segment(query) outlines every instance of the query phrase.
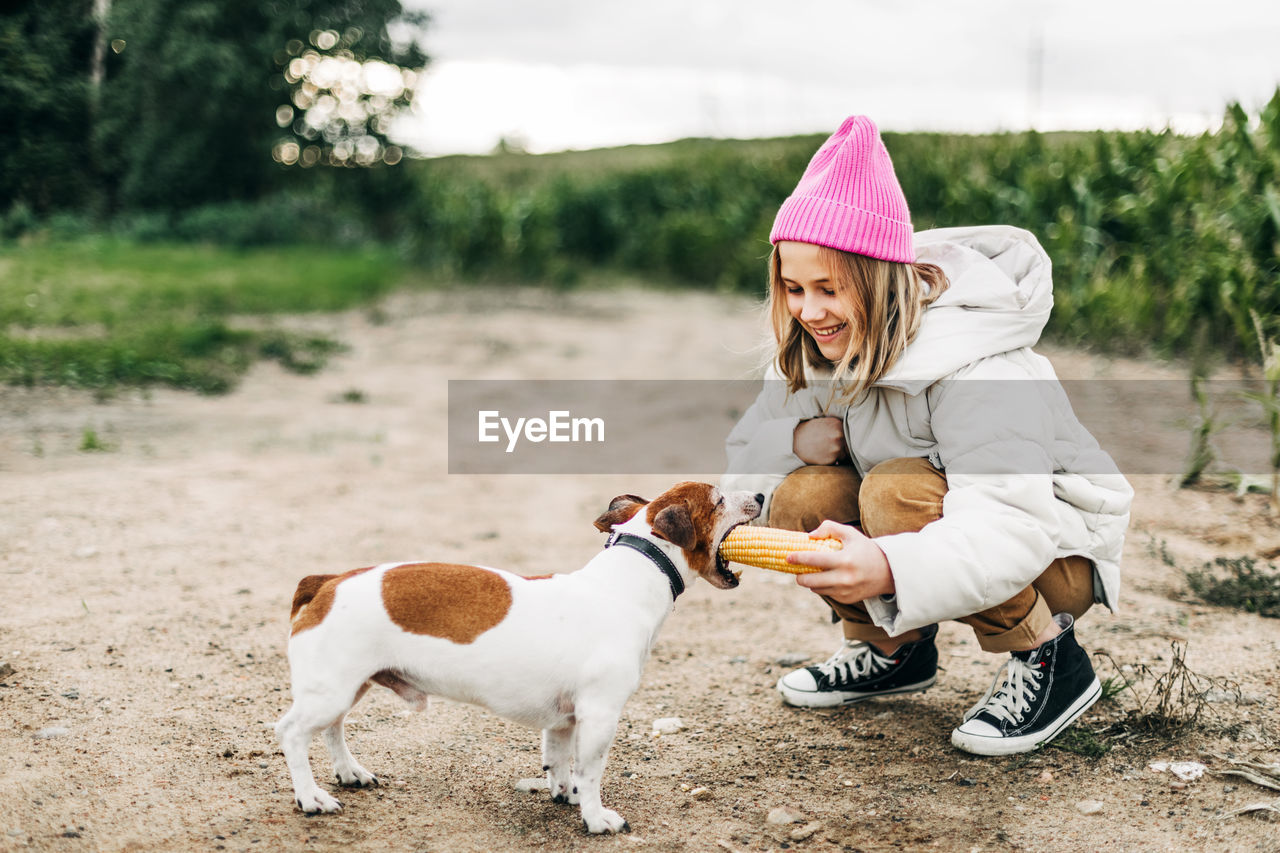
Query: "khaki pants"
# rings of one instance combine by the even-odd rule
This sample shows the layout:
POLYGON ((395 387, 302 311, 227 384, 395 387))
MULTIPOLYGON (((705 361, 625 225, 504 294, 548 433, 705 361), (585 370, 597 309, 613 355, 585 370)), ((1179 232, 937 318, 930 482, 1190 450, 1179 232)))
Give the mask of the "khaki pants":
MULTIPOLYGON (((870 537, 917 531, 942 516, 942 504, 947 488, 945 473, 934 468, 925 458, 898 458, 876 465, 863 480, 849 467, 809 466, 796 470, 781 483, 773 494, 769 518, 770 526, 808 532, 827 519, 858 526, 870 537)), ((989 652, 1006 652, 1033 647, 1040 632, 1047 628, 1054 613, 1067 612, 1078 619, 1093 603, 1093 565, 1086 557, 1074 556, 1055 559, 1032 584, 1007 601, 990 609, 957 619, 973 628, 982 649, 989 652)), ((917 629, 892 638, 872 622, 863 603, 837 603, 823 596, 842 621, 846 638, 878 643, 893 640, 905 643, 921 638, 917 629)), ((948 567, 941 563, 936 570, 945 572, 948 567)))

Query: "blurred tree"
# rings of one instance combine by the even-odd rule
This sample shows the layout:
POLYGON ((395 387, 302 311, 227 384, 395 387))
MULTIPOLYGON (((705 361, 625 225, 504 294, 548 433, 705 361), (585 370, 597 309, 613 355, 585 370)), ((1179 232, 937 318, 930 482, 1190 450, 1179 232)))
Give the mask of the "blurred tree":
POLYGON ((411 89, 405 88, 402 68, 419 69, 427 60, 414 38, 426 24, 426 15, 404 12, 398 0, 113 0, 106 28, 109 41, 94 139, 104 184, 114 207, 132 209, 180 209, 211 202, 255 198, 283 182, 282 170, 274 162, 300 161, 303 144, 321 140, 326 148, 316 153, 314 162, 345 162, 327 155, 337 148, 353 163, 368 164, 385 158, 387 121, 381 112, 408 104, 411 89), (305 86, 300 74, 285 79, 293 61, 308 54, 340 64, 338 78, 350 77, 349 62, 360 68, 377 58, 379 71, 393 69, 400 86, 393 97, 359 108, 365 122, 360 126, 353 107, 311 120, 309 112, 295 120, 293 94, 305 86), (282 156, 282 147, 293 132, 302 134, 297 157, 282 156), (378 157, 370 156, 371 144, 361 138, 368 136, 377 147, 378 157))
POLYGON ((0 115, 4 116, 0 147, 0 215, 7 209, 21 206, 40 215, 62 207, 83 205, 92 197, 93 173, 89 141, 90 108, 88 62, 95 34, 91 0, 42 0, 0 5, 0 115))

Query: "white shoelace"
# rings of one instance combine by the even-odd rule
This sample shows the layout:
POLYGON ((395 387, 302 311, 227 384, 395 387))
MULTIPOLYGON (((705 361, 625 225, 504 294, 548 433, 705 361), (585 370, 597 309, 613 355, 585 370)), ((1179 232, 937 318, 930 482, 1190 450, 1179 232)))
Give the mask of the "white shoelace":
POLYGON ((1040 670, 1015 657, 1011 657, 1004 668, 999 672, 985 696, 966 713, 963 718, 966 722, 984 711, 994 717, 1016 725, 1030 708, 1030 703, 1040 688, 1040 681, 1043 674, 1040 670))
POLYGON ((830 680, 837 685, 846 683, 886 669, 894 660, 880 655, 871 645, 861 641, 846 639, 840 649, 830 658, 816 667, 830 680))

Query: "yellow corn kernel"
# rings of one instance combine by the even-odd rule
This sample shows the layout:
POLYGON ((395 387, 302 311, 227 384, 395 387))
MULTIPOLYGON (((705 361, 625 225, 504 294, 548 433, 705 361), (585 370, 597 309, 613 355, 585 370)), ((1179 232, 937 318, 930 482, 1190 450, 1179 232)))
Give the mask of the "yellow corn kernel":
POLYGON ((720 554, 729 561, 771 570, 795 574, 819 572, 823 570, 812 567, 787 563, 786 558, 789 553, 805 551, 838 550, 843 546, 839 540, 833 538, 813 539, 803 532, 774 528, 742 525, 731 530, 721 544, 720 554))

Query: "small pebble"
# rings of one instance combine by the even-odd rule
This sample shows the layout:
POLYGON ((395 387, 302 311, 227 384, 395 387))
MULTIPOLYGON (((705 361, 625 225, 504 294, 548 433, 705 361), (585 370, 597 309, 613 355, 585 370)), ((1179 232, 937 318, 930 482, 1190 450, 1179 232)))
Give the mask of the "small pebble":
POLYGON ((1083 815, 1089 815, 1101 813, 1104 808, 1104 804, 1100 801, 1088 799, 1080 802, 1076 804, 1076 810, 1083 815))
POLYGON ((0 661, 0 679, 4 679, 13 674, 15 671, 12 665, 7 662, 0 661))
POLYGON ((532 793, 542 791, 549 791, 549 781, 545 778, 540 777, 538 778, 527 778, 518 780, 515 784, 516 790, 522 793, 532 793))
POLYGON ((692 789, 689 793, 691 798, 700 801, 712 799, 714 795, 710 789, 704 786, 700 786, 692 789))
POLYGON ((1041 784, 1049 784, 1054 781, 1054 777, 1051 771, 1046 769, 1037 776, 1036 781, 1041 784))
POLYGON ((1174 781, 1169 784, 1170 789, 1177 790, 1183 790, 1187 788, 1187 783, 1180 781, 1174 781))
POLYGON ((805 653, 793 652, 784 654, 775 659, 775 663, 780 666, 787 667, 796 666, 809 660, 811 655, 805 653))
POLYGON ((655 719, 652 725, 652 731, 655 736, 676 733, 684 729, 684 725, 681 719, 677 717, 655 719))
POLYGON ((70 730, 64 727, 58 727, 54 726, 41 729, 33 734, 33 738, 38 739, 49 739, 64 736, 69 734, 70 730))
POLYGON ((771 824, 782 825, 793 823, 799 823, 805 821, 805 815, 792 807, 786 806, 780 806, 771 810, 768 814, 766 821, 771 824))
POLYGON ((794 829, 790 834, 791 839, 797 841, 805 840, 809 838, 822 828, 822 823, 815 821, 794 829))

